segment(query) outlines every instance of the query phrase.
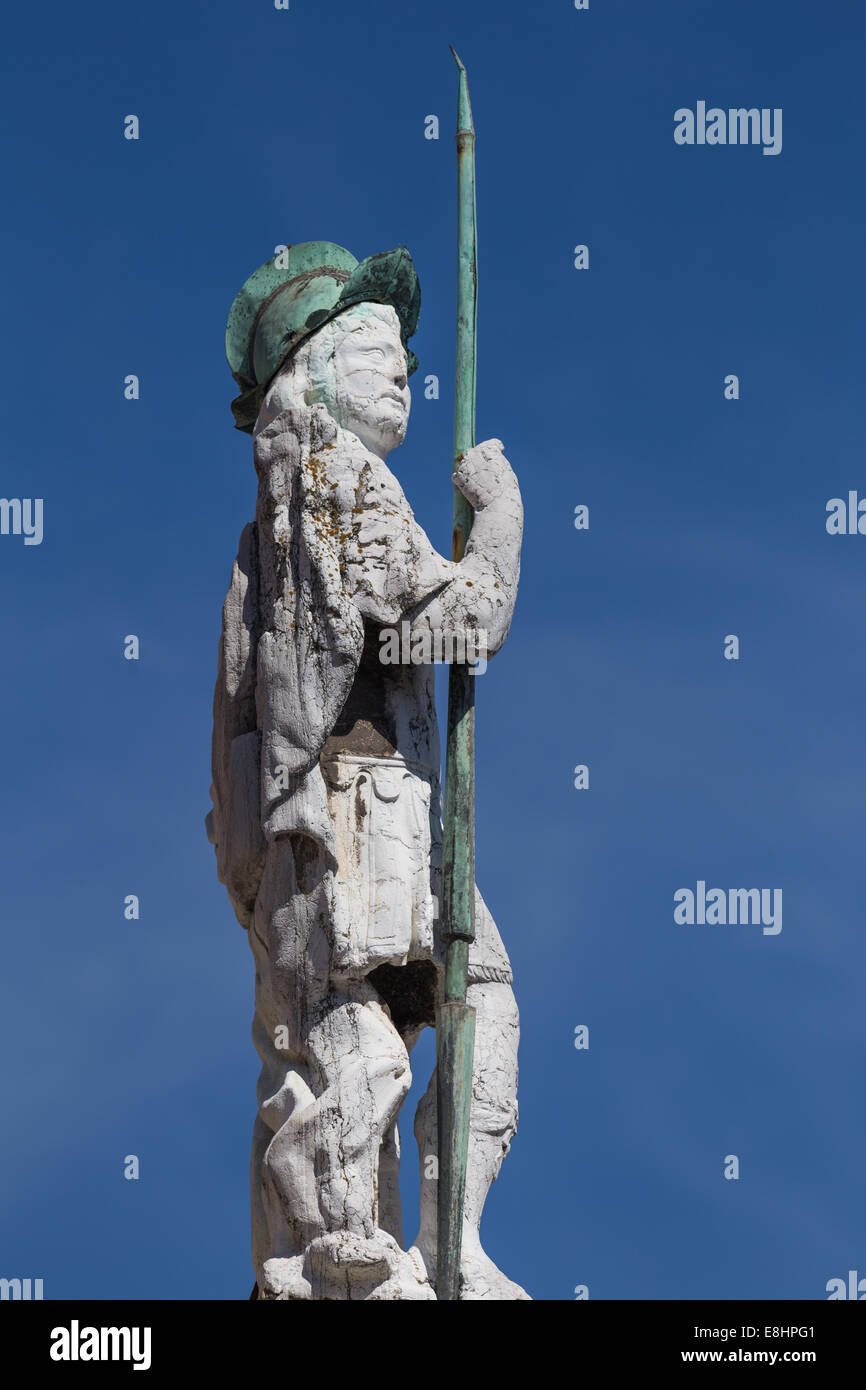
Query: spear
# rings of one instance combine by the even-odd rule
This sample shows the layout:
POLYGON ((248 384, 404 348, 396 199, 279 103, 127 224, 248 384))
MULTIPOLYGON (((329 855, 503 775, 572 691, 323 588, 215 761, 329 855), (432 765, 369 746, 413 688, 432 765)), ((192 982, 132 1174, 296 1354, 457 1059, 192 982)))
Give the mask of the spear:
MULTIPOLYGON (((437 1233, 437 1299, 458 1301, 464 1199, 469 1137, 475 1026, 475 1010, 466 1003, 468 954, 475 932, 474 773, 474 681, 468 664, 450 664, 449 677, 444 803, 442 936, 445 947, 444 996, 437 1011, 438 1228, 437 1233)), ((458 282, 454 442, 454 468, 475 440, 477 279, 477 239, 475 185, 475 136, 465 66, 451 47, 459 72, 458 118, 456 139, 458 166, 458 282)), ((462 560, 473 519, 472 507, 455 487, 451 559, 462 560)))

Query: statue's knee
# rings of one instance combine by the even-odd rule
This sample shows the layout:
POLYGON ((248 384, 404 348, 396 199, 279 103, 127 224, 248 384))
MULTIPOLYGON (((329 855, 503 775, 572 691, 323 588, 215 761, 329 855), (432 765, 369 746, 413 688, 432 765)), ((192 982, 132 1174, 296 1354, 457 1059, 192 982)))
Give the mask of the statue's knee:
POLYGON ((366 1059, 364 1063, 365 1078, 380 1107, 391 1109, 393 1105, 402 1105, 411 1087, 412 1077, 408 1055, 404 1050, 402 1056, 396 1052, 373 1059, 366 1059))
POLYGON ((471 1134, 474 1142, 482 1144, 483 1150, 492 1157, 494 1164, 493 1176, 497 1173, 500 1165, 507 1154, 517 1129, 518 1121, 518 1106, 514 1098, 485 1104, 473 1104, 470 1125, 471 1134))
POLYGON ((411 1086, 412 1077, 408 1053, 402 1039, 382 1007, 373 998, 342 998, 325 1013, 311 1040, 326 1085, 360 1117, 367 1115, 372 1124, 393 1115, 402 1103, 411 1086))

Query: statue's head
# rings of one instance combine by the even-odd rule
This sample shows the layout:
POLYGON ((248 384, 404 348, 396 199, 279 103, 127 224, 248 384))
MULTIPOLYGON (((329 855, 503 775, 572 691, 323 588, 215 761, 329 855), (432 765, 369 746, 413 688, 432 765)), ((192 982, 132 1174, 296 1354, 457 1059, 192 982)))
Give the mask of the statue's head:
POLYGON ((333 243, 313 242, 283 248, 248 278, 231 307, 226 330, 226 357, 242 393, 231 403, 237 428, 253 433, 272 412, 264 409, 265 400, 323 402, 341 425, 357 434, 369 447, 381 453, 402 442, 410 403, 405 381, 418 364, 407 344, 417 326, 421 293, 412 259, 405 247, 374 255, 359 263, 351 253, 333 243))
POLYGON ((404 441, 412 398, 408 385, 408 363, 398 315, 390 304, 362 303, 349 308, 318 330, 296 351, 275 378, 265 396, 254 428, 256 434, 288 406, 323 404, 339 426, 356 435, 366 447, 382 458, 404 441))

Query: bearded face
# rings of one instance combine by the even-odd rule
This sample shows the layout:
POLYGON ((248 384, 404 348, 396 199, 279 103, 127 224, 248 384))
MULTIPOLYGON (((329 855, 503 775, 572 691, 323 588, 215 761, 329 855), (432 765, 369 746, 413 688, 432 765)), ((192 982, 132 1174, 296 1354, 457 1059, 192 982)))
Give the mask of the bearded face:
POLYGON ((407 383, 407 355, 402 343, 399 318, 393 307, 367 302, 347 310, 318 330, 281 371, 265 397, 255 428, 256 434, 292 403, 323 404, 341 427, 357 436, 368 449, 382 458, 404 441, 411 404, 411 393, 407 383))
POLYGON ((326 402, 339 425, 358 436, 369 449, 381 457, 404 442, 412 397, 407 383, 407 356, 401 340, 399 319, 394 309, 386 305, 364 304, 356 306, 339 317, 335 325, 336 339, 334 350, 334 400, 326 402))

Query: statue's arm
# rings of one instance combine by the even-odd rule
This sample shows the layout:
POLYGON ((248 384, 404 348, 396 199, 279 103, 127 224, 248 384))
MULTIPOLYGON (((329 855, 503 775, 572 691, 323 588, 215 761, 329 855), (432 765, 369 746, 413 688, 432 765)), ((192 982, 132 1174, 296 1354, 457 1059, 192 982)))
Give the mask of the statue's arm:
POLYGON ((484 630, 487 655, 494 655, 506 638, 513 613, 519 577, 523 511, 518 483, 498 440, 490 440, 467 451, 454 475, 454 482, 476 511, 464 558, 456 563, 438 553, 411 514, 389 514, 384 504, 375 515, 367 532, 374 544, 359 547, 366 572, 358 605, 364 616, 382 624, 409 620, 413 633, 421 629, 455 634, 484 630))

